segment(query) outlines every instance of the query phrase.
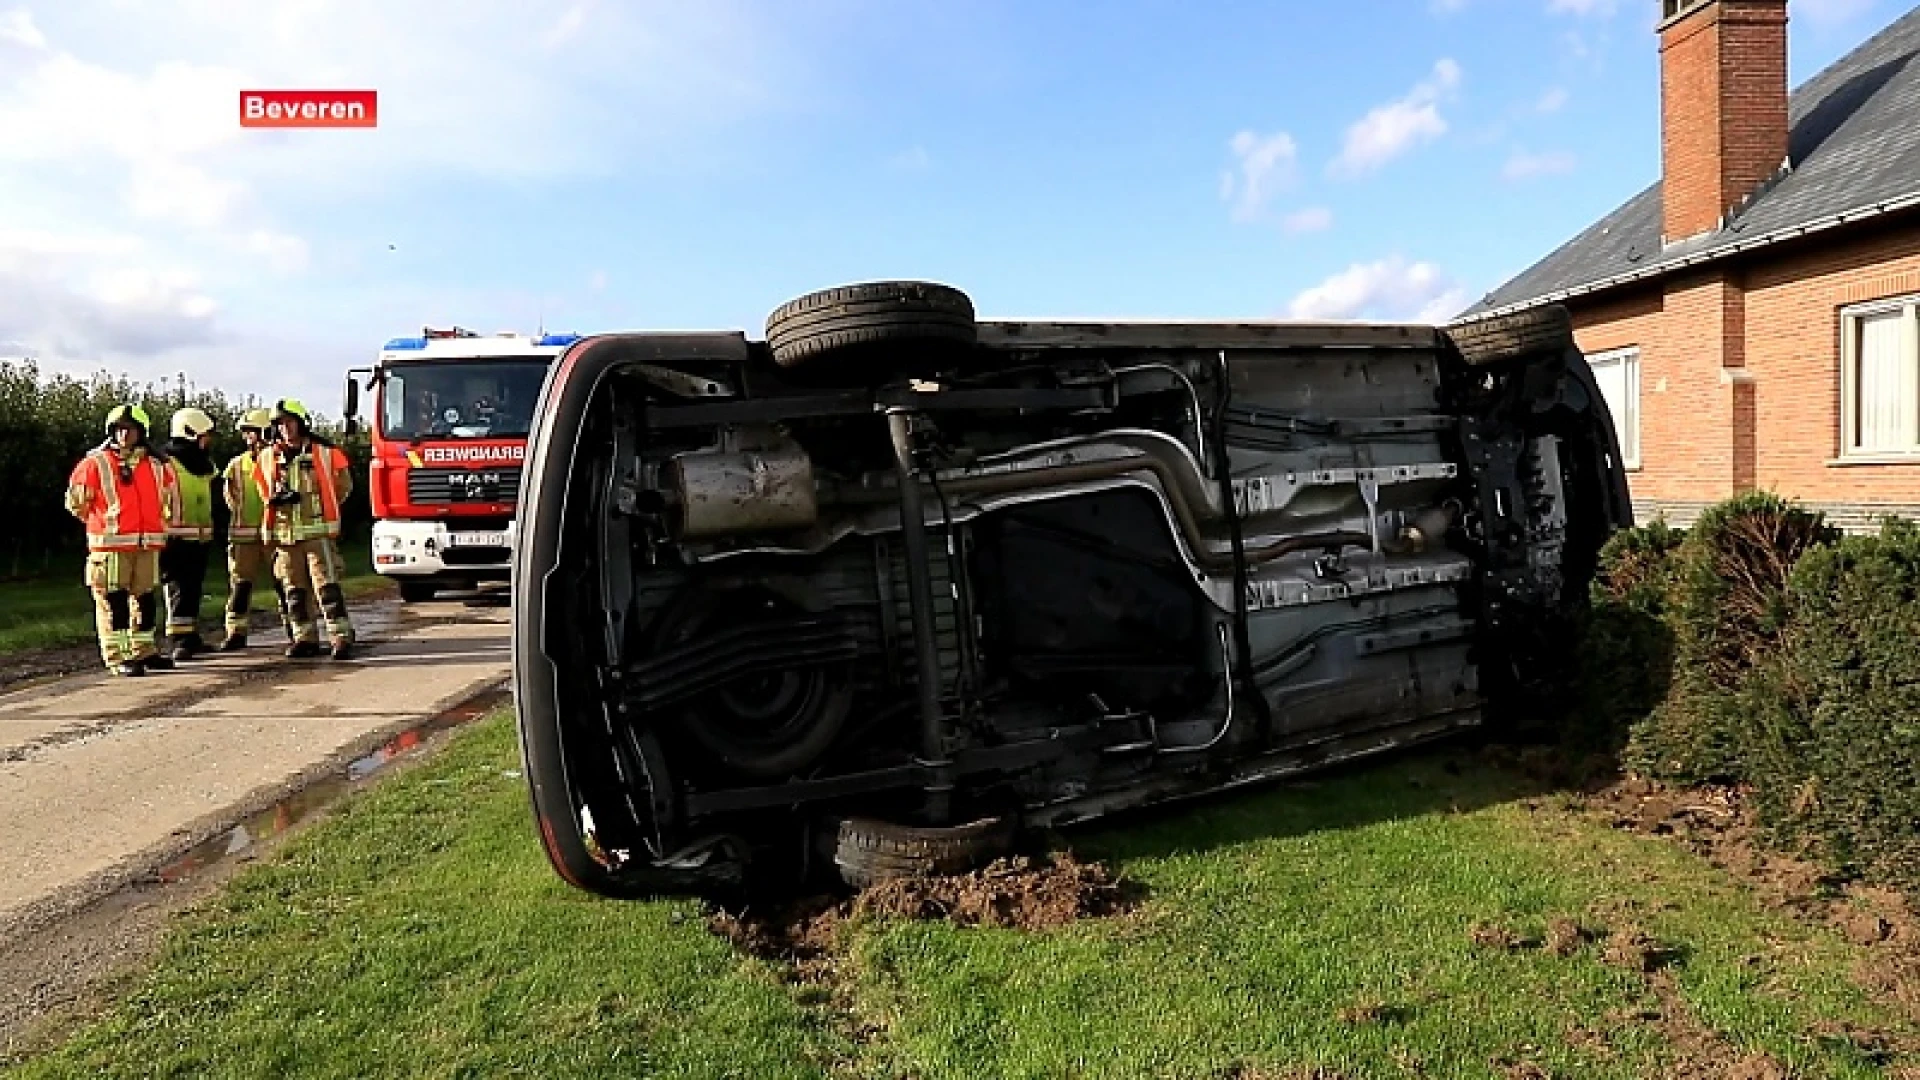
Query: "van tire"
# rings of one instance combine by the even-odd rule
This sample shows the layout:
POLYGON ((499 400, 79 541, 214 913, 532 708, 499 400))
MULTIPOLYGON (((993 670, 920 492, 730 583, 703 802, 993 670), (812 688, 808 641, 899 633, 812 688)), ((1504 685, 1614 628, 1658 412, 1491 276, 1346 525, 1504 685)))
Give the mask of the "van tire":
POLYGON ((1011 850, 1016 831, 1010 818, 990 817, 950 828, 929 828, 899 825, 871 818, 851 817, 839 821, 833 860, 844 883, 859 890, 889 879, 950 875, 968 872, 1011 850))
POLYGON ((1550 305, 1448 327, 1444 330, 1468 365, 1477 367, 1493 365, 1510 360, 1545 354, 1559 355, 1575 345, 1570 311, 1563 305, 1550 305))
POLYGON ((908 351, 956 352, 971 348, 978 339, 973 304, 964 291, 930 282, 894 281, 849 285, 807 294, 777 308, 766 320, 766 339, 775 364, 788 369, 817 365, 824 358, 854 354, 908 351), (891 350, 888 346, 903 346, 906 350, 891 350))
POLYGON ((405 603, 423 603, 433 601, 438 593, 438 587, 430 582, 419 582, 401 581, 398 586, 400 598, 405 603))

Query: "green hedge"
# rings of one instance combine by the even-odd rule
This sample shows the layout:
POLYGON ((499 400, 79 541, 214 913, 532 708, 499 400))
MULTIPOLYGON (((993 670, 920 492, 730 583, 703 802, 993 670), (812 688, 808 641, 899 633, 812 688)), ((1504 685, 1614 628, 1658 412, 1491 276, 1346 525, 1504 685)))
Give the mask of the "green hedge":
MULTIPOLYGON (((153 419, 155 440, 165 440, 173 412, 190 405, 203 409, 215 420, 217 433, 212 455, 222 464, 243 445, 234 426, 241 413, 261 403, 191 386, 183 374, 173 385, 145 383, 103 372, 86 379, 42 372, 32 362, 0 361, 0 520, 8 524, 0 533, 0 578, 68 572, 73 557, 83 550, 82 531, 63 506, 64 489, 75 462, 104 439, 104 418, 113 405, 131 400, 140 403, 153 419)), ((363 437, 341 441, 356 463, 356 494, 343 509, 350 528, 363 527, 370 517, 365 491, 366 444, 363 437)))
POLYGON ((1584 742, 1611 742, 1635 772, 1676 783, 1731 783, 1751 789, 1762 827, 1776 843, 1810 849, 1837 869, 1920 889, 1920 646, 1920 525, 1893 520, 1875 536, 1843 537, 1819 516, 1768 494, 1743 495, 1710 510, 1684 535, 1658 524, 1621 533, 1607 546, 1584 633, 1581 706, 1569 735, 1584 742))

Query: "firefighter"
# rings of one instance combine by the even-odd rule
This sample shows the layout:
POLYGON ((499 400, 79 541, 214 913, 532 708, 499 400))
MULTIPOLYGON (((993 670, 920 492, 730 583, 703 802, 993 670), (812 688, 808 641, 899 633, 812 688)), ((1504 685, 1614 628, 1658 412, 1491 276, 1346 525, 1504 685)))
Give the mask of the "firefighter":
POLYGON ((245 442, 245 449, 228 462, 223 472, 220 494, 231 520, 228 539, 229 597, 225 613, 226 636, 219 649, 224 652, 239 651, 247 646, 254 585, 264 572, 276 594, 281 619, 289 646, 294 642, 293 626, 287 615, 286 593, 274 568, 274 543, 262 534, 265 506, 257 478, 261 454, 268 444, 267 431, 272 425, 271 414, 262 407, 248 410, 236 424, 245 442))
POLYGON ((107 441, 84 457, 73 470, 65 498, 67 509, 86 526, 89 552, 84 581, 93 596, 102 657, 111 674, 137 676, 174 667, 171 659, 157 653, 154 636, 158 604, 154 594, 160 554, 179 515, 178 490, 167 460, 153 451, 148 441, 150 421, 146 410, 135 404, 119 404, 106 417, 107 441))
POLYGON ((226 507, 213 493, 218 471, 209 453, 215 425, 201 408, 185 407, 172 414, 171 438, 165 447, 179 493, 179 511, 160 558, 160 576, 166 603, 165 645, 174 661, 184 661, 209 650, 199 626, 210 553, 217 532, 225 525, 226 507))
POLYGON ((277 402, 271 415, 280 439, 261 454, 257 486, 266 505, 263 533, 276 544, 275 573, 285 591, 288 615, 296 638, 285 654, 290 658, 305 658, 320 655, 319 634, 310 600, 317 597, 335 661, 350 656, 354 633, 340 584, 343 568, 337 545, 341 527, 341 505, 353 489, 347 454, 312 431, 308 410, 298 401, 288 399, 277 402))

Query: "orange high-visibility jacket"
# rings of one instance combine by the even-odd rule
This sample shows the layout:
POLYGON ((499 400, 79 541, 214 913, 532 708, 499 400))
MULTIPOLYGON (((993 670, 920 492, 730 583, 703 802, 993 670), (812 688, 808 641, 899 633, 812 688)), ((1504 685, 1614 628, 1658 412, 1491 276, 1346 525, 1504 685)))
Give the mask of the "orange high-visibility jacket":
POLYGON ((309 441, 304 454, 290 455, 283 446, 272 446, 260 453, 259 466, 255 471, 258 487, 266 504, 261 535, 291 542, 321 538, 338 539, 341 534, 341 500, 351 489, 350 461, 343 450, 317 441, 309 441), (270 500, 284 479, 287 487, 301 495, 300 502, 291 506, 274 506, 270 500), (287 469, 304 458, 309 458, 313 467, 287 469), (319 519, 312 517, 317 508, 319 519))
POLYGON ((89 549, 98 552, 130 552, 161 549, 180 512, 177 487, 170 468, 144 449, 125 456, 115 447, 103 447, 92 451, 75 466, 65 498, 68 510, 86 526, 89 549))

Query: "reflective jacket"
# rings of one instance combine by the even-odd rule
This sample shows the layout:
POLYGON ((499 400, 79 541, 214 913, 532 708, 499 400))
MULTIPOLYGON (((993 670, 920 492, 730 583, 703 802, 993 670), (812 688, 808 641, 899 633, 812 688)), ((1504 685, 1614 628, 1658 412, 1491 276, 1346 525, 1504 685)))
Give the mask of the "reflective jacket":
POLYGON ((66 494, 66 509, 86 525, 89 550, 97 552, 130 552, 161 549, 179 512, 178 490, 169 464, 142 447, 123 455, 116 447, 104 446, 89 453, 73 470, 66 494))
POLYGON ((222 498, 231 515, 230 538, 233 543, 257 543, 261 541, 261 528, 265 519, 265 503, 259 481, 260 461, 256 451, 245 451, 230 460, 223 473, 222 498))
POLYGON ((348 456, 340 448, 310 438, 304 448, 297 452, 280 443, 272 445, 262 452, 257 487, 266 503, 263 535, 284 546, 320 538, 338 539, 341 532, 340 506, 353 489, 348 456), (284 486, 298 496, 297 502, 275 506, 272 498, 284 486))
POLYGON ((179 492, 179 511, 170 529, 170 536, 180 539, 204 543, 212 541, 218 524, 212 488, 217 474, 212 460, 196 442, 176 439, 167 444, 168 457, 179 492))

